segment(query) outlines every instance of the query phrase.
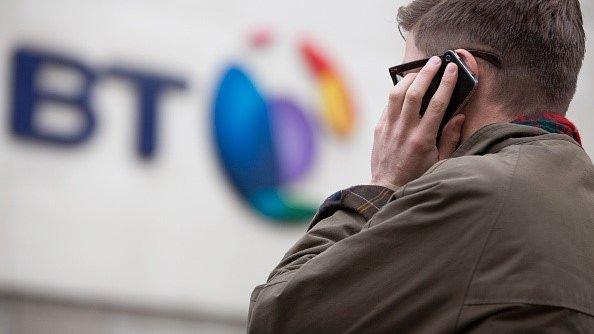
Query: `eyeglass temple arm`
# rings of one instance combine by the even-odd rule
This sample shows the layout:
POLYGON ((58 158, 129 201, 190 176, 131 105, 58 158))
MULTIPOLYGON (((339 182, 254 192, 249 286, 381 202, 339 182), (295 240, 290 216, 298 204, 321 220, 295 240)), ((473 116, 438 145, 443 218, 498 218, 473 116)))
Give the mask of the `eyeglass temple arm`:
MULTIPOLYGON (((498 68, 502 68, 502 63, 500 59, 496 54, 490 52, 479 50, 471 49, 466 50, 473 55, 480 58, 484 59, 498 68)), ((396 66, 390 69, 390 72, 396 74, 421 67, 425 65, 428 62, 429 58, 425 59, 422 59, 398 66, 396 66)))
POLYGON ((423 59, 404 64, 397 66, 395 66, 389 69, 391 74, 397 74, 422 67, 428 62, 430 58, 425 58, 427 59, 423 59))
POLYGON ((472 49, 468 49, 467 51, 471 54, 475 56, 483 59, 492 64, 498 68, 502 68, 502 63, 500 58, 496 54, 489 52, 480 50, 472 49))
MULTIPOLYGON (((473 55, 477 57, 481 58, 492 64, 498 68, 502 68, 502 63, 499 57, 495 54, 490 52, 473 49, 466 50, 473 55)), ((400 74, 404 72, 424 66, 429 60, 429 58, 415 61, 401 65, 393 67, 389 69, 391 75, 395 75, 400 74)))

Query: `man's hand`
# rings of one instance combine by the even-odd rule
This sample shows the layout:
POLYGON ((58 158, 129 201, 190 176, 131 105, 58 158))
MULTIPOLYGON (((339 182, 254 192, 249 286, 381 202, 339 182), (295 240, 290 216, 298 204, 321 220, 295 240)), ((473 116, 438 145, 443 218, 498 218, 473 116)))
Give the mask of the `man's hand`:
POLYGON ((371 184, 384 186, 393 189, 402 186, 424 174, 429 168, 440 160, 448 158, 455 150, 458 144, 465 115, 458 115, 451 119, 444 129, 438 148, 436 144, 438 130, 449 102, 457 80, 457 66, 452 63, 448 65, 440 85, 421 120, 419 115, 423 97, 441 65, 441 59, 434 56, 420 72, 409 74, 394 87, 390 94, 389 102, 375 130, 374 143, 371 162, 372 176, 371 184))

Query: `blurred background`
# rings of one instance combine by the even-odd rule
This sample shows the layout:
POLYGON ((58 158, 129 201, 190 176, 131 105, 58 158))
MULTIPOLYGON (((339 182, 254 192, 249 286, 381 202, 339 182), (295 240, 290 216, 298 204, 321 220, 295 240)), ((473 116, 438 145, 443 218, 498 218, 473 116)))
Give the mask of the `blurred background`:
MULTIPOLYGON (((263 282, 291 245, 303 234, 313 211, 331 192, 368 181, 373 128, 384 107, 391 84, 387 68, 401 62, 404 46, 394 21, 397 8, 408 1, 382 0, 369 1, 207 0, 52 1, 6 0, 0 1, 0 105, 2 116, 0 143, 0 333, 245 333, 250 292, 263 282)), ((577 124, 589 155, 594 154, 594 57, 589 39, 586 60, 568 117, 577 124)), ((585 0, 581 3, 588 37, 593 35, 594 4, 585 0)))

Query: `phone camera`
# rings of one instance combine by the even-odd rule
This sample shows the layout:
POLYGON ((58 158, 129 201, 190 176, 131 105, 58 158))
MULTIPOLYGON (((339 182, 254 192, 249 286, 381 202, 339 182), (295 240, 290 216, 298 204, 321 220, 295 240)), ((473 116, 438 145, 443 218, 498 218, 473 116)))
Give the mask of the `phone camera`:
POLYGON ((450 55, 446 55, 445 58, 446 61, 449 62, 451 61, 451 56, 450 55))

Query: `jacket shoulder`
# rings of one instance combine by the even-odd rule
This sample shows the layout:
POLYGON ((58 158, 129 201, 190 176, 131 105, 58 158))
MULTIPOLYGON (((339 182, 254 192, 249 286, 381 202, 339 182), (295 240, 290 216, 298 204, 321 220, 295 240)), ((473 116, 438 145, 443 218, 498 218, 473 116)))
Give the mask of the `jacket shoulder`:
POLYGON ((538 140, 507 147, 492 156, 497 163, 505 163, 507 156, 516 153, 516 162, 509 180, 509 186, 496 221, 492 226, 466 300, 467 304, 502 303, 517 302, 576 310, 594 316, 594 259, 587 254, 594 254, 594 169, 588 156, 579 146, 563 140, 538 140))
POLYGON ((469 192, 469 191, 478 192, 488 197, 501 196, 507 191, 512 180, 517 163, 520 148, 516 147, 498 153, 479 156, 465 156, 443 160, 432 167, 420 178, 407 184, 402 191, 406 194, 414 192, 433 185, 439 185, 439 188, 453 195, 469 192))

